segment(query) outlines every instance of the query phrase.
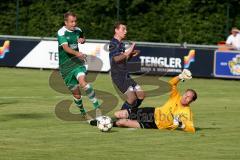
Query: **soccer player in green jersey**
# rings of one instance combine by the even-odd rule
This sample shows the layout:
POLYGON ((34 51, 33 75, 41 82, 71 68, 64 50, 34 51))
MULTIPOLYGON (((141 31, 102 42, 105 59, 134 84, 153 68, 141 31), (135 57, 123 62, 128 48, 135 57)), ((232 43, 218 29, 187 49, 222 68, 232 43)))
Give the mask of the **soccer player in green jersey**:
POLYGON ((99 102, 95 95, 95 91, 89 83, 87 83, 85 78, 87 70, 85 64, 86 55, 81 52, 79 52, 78 43, 85 44, 85 38, 83 32, 80 28, 76 27, 77 22, 77 18, 75 14, 71 12, 64 13, 64 20, 65 26, 58 30, 57 36, 58 38, 59 65, 59 71, 63 78, 66 85, 69 89, 73 95, 74 101, 77 107, 79 107, 80 111, 83 116, 87 116, 86 111, 83 105, 81 93, 79 86, 83 89, 90 100, 93 104, 93 106, 96 111, 96 116, 101 116, 100 106, 99 102))

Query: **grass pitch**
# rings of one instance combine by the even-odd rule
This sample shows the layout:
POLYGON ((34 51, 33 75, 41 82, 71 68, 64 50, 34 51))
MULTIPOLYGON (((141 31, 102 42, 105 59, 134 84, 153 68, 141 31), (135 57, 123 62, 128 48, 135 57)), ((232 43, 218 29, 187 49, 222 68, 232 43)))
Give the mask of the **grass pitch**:
MULTIPOLYGON (((197 90, 199 96, 197 101, 191 105, 194 115, 194 121, 197 131, 195 134, 187 133, 180 131, 152 130, 117 128, 113 128, 110 133, 102 133, 95 127, 90 126, 83 122, 67 122, 56 118, 54 110, 57 103, 65 98, 71 100, 71 95, 62 94, 54 91, 49 85, 48 80, 51 70, 44 71, 26 69, 0 68, 0 129, 0 160, 40 160, 44 159, 55 160, 92 160, 96 159, 101 160, 108 160, 131 159, 140 160, 147 159, 151 160, 158 159, 184 159, 188 160, 193 159, 199 160, 204 159, 240 159, 240 101, 239 97, 240 85, 239 81, 233 80, 193 79, 184 83, 179 85, 181 91, 187 88, 192 88, 197 90)), ((97 79, 93 84, 95 89, 106 91, 117 95, 111 84, 110 78, 108 74, 100 74, 97 79)), ((168 94, 159 96, 146 98, 142 106, 159 106, 166 101, 168 94)), ((114 109, 120 108, 122 102, 119 98, 118 106, 114 109)), ((72 112, 78 113, 77 108, 72 107, 72 112)), ((170 77, 163 77, 161 80, 167 81, 170 77)), ((84 99, 86 106, 90 106, 90 103, 84 99)), ((143 88, 148 89, 149 85, 143 88)), ((107 115, 111 116, 112 112, 107 115)))

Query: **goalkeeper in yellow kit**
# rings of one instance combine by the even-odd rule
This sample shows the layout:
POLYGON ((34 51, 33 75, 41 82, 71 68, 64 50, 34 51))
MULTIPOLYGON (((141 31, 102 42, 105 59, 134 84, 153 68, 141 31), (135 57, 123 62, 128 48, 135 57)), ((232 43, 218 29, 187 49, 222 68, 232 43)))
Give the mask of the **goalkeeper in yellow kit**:
POLYGON ((147 128, 166 129, 173 130, 178 128, 188 132, 195 132, 193 121, 193 117, 192 112, 189 104, 197 99, 197 93, 192 89, 187 89, 182 97, 177 89, 177 85, 180 80, 184 81, 184 80, 192 78, 190 70, 184 69, 182 73, 175 77, 170 80, 169 83, 171 86, 171 91, 170 96, 167 102, 163 106, 155 108, 153 107, 136 108, 136 109, 129 112, 126 110, 121 110, 114 113, 115 117, 118 118, 115 125, 120 127, 143 128, 147 128))

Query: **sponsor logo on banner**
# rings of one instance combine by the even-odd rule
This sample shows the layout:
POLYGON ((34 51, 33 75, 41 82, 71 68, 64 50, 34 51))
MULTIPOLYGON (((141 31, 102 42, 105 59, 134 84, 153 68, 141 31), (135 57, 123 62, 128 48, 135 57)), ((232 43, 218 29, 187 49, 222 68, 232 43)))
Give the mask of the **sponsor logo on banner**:
POLYGON ((187 56, 183 56, 180 52, 181 52, 180 50, 178 51, 174 50, 172 55, 169 56, 169 55, 165 53, 163 55, 165 56, 158 56, 158 54, 155 54, 155 56, 146 56, 146 54, 139 57, 141 62, 141 72, 152 72, 167 73, 165 72, 172 73, 179 73, 181 72, 183 68, 189 68, 191 64, 195 62, 195 50, 191 50, 189 51, 187 56))
POLYGON ((240 52, 234 51, 217 51, 215 52, 214 63, 214 76, 216 77, 220 77, 225 78, 223 77, 232 78, 240 78, 240 52))
POLYGON ((190 64, 194 62, 195 60, 195 50, 190 50, 188 55, 186 56, 184 56, 184 68, 186 69, 190 67, 190 64))
POLYGON ((228 65, 230 69, 230 72, 234 75, 240 76, 240 54, 236 55, 236 57, 233 57, 231 61, 228 62, 228 65))
POLYGON ((182 61, 181 58, 171 57, 160 57, 144 56, 140 56, 141 64, 141 71, 149 72, 153 71, 154 72, 167 72, 165 71, 172 72, 181 72, 182 65, 181 64, 182 61))
POLYGON ((10 46, 10 41, 6 40, 8 41, 4 41, 4 43, 2 47, 0 47, 0 59, 3 59, 4 58, 6 54, 10 52, 10 48, 9 50, 10 46))

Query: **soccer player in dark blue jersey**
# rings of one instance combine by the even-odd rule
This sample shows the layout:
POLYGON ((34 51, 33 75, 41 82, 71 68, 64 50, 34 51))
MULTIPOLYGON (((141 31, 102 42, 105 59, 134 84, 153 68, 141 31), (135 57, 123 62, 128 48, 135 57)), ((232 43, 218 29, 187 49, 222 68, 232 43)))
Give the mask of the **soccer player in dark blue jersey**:
POLYGON ((139 52, 138 50, 135 50, 135 43, 132 43, 128 49, 126 49, 124 44, 123 41, 125 39, 127 32, 127 27, 125 23, 123 22, 116 22, 114 26, 114 36, 111 41, 109 47, 109 51, 110 51, 109 55, 111 68, 111 77, 113 82, 123 94, 125 94, 127 98, 123 105, 121 109, 127 109, 129 113, 130 112, 132 108, 136 108, 141 105, 142 102, 144 98, 144 92, 141 88, 130 76, 128 71, 127 64, 128 60, 140 53, 139 52))

